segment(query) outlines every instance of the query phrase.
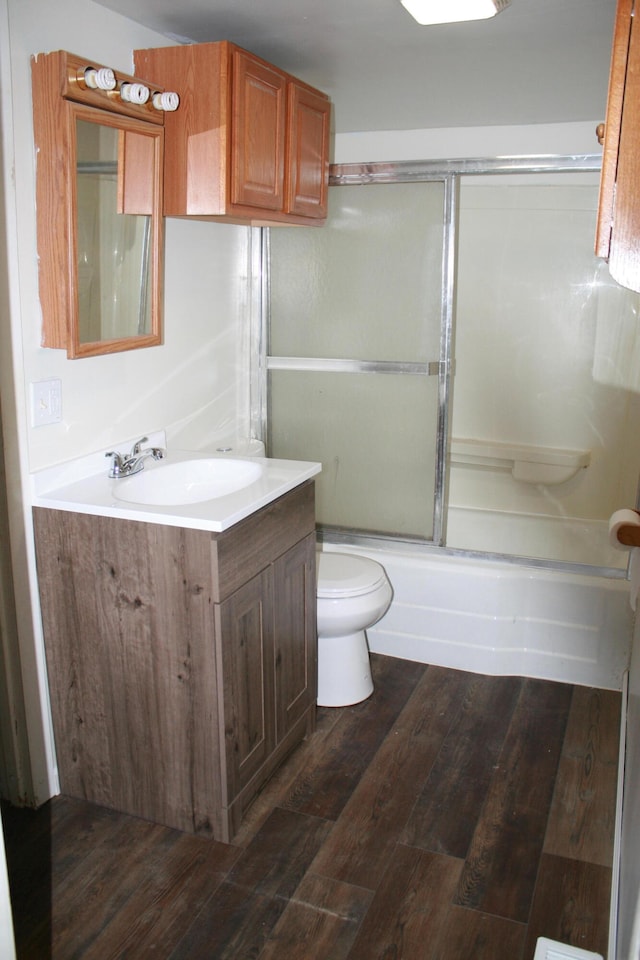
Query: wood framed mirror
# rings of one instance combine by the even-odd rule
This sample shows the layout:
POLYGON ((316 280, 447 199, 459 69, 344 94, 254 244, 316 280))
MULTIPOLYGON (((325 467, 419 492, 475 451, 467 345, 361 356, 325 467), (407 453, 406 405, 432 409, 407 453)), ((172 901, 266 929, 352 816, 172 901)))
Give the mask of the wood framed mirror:
POLYGON ((113 91, 91 89, 84 80, 89 69, 100 69, 64 51, 33 58, 32 65, 36 167, 37 226, 40 298, 43 318, 42 346, 66 350, 71 359, 158 345, 162 342, 163 222, 162 211, 163 114, 150 105, 127 102, 122 95, 123 85, 145 82, 119 74, 113 91))

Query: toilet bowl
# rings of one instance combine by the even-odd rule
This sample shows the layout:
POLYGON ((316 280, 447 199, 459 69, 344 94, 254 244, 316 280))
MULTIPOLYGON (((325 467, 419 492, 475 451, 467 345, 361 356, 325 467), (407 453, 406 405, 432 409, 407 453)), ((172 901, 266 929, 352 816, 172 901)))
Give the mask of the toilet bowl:
POLYGON ((317 552, 318 706, 346 706, 360 702, 371 695, 373 688, 366 631, 385 614, 391 602, 393 591, 383 566, 371 559, 348 554, 317 552))

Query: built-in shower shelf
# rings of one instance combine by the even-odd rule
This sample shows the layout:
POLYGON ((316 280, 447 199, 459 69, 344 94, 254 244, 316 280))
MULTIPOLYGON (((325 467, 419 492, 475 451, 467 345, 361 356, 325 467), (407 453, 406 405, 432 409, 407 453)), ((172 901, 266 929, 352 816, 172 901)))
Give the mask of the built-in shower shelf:
POLYGON ((506 469, 510 470, 514 479, 533 484, 556 485, 568 481, 581 470, 589 466, 591 458, 591 451, 536 446, 485 440, 452 438, 450 448, 450 459, 452 464, 467 465, 502 470, 506 469))

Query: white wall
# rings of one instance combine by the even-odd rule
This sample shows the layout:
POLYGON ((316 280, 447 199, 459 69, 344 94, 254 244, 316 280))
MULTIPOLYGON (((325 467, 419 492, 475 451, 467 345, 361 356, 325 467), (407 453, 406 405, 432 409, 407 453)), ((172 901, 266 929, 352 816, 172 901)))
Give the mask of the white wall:
POLYGON ((165 427, 170 445, 204 448, 236 430, 238 422, 248 419, 248 365, 246 361, 247 277, 248 229, 236 226, 173 220, 166 222, 165 343, 159 347, 70 362, 63 351, 40 348, 41 322, 38 294, 35 197, 35 168, 32 129, 30 59, 33 54, 63 49, 127 72, 133 72, 133 48, 168 44, 165 38, 86 0, 0 0, 3 177, 7 214, 10 317, 0 317, 3 350, 0 365, 12 547, 20 637, 20 652, 37 803, 56 791, 56 782, 34 564, 29 501, 29 472, 79 455, 111 447, 119 441, 165 427), (49 378, 61 379, 63 416, 60 424, 34 428, 30 424, 30 383, 49 378))
POLYGON ((479 178, 461 188, 456 331, 456 367, 452 423, 453 437, 590 452, 590 464, 571 479, 557 485, 516 480, 510 470, 453 464, 449 494, 451 506, 491 512, 481 545, 465 529, 467 514, 448 526, 448 545, 500 552, 500 544, 507 544, 506 552, 603 565, 616 559, 608 549, 606 521, 619 506, 634 507, 640 466, 640 439, 634 426, 640 415, 637 320, 640 297, 618 286, 593 251, 598 197, 598 179, 587 173, 583 183, 531 176, 529 184, 511 183, 505 178, 479 178), (563 522, 545 524, 545 543, 537 553, 527 537, 520 545, 510 518, 514 514, 531 517, 534 536, 536 519, 551 517, 563 522), (569 538, 565 518, 604 524, 595 540, 586 536, 582 522, 569 538), (515 535, 510 545, 506 527, 515 535))
POLYGON ((443 129, 396 131, 381 131, 341 134, 336 134, 334 163, 417 160, 451 158, 475 158, 532 155, 579 155, 600 152, 595 135, 595 127, 603 118, 589 122, 501 127, 490 126, 443 129))

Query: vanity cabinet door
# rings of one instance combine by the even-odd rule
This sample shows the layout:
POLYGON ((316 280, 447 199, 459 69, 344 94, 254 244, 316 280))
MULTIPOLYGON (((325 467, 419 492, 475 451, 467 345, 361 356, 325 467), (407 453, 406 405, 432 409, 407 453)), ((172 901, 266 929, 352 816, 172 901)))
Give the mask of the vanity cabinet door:
POLYGON ((224 752, 226 759, 226 795, 229 801, 237 797, 266 763, 275 746, 273 659, 273 600, 271 571, 268 567, 216 607, 216 656, 222 668, 218 686, 218 702, 223 713, 221 727, 224 731, 224 752))
POLYGON ((311 534, 300 542, 274 563, 274 594, 278 599, 275 609, 274 635, 275 639, 275 718, 277 743, 281 742, 310 709, 314 709, 317 693, 316 614, 315 535, 311 534))
POLYGON ((220 729, 224 731, 223 755, 226 759, 226 797, 235 823, 262 784, 275 769, 274 758, 287 751, 301 738, 301 731, 313 729, 317 685, 316 670, 315 534, 309 534, 215 608, 216 659, 222 667, 219 683, 220 729))

